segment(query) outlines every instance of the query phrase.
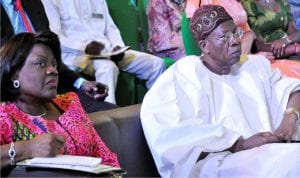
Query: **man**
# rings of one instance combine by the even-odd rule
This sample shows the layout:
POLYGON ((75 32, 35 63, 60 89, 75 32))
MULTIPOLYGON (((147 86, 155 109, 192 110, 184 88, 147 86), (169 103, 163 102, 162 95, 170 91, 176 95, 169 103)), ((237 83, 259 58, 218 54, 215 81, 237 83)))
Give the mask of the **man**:
MULTIPOLYGON (((23 32, 38 32, 45 31, 49 30, 49 23, 42 4, 40 0, 32 2, 29 0, 1 0, 1 45, 15 34, 23 32), (25 17, 21 14, 24 13, 25 17)), ((59 92, 76 91, 79 96, 85 110, 89 113, 97 111, 115 108, 118 107, 110 103, 102 102, 107 95, 108 89, 104 84, 88 81, 87 81, 74 72, 63 65, 59 77, 59 92)))
POLYGON ((101 82, 109 86, 109 94, 106 100, 115 104, 115 89, 120 67, 120 70, 135 74, 139 78, 146 81, 146 87, 150 88, 160 74, 164 71, 165 67, 162 59, 152 55, 132 50, 129 50, 117 56, 111 60, 96 59, 91 61, 85 66, 85 54, 94 55, 98 55, 101 53, 108 53, 118 49, 124 46, 124 43, 118 29, 114 23, 109 13, 107 5, 105 0, 42 0, 50 23, 50 28, 59 35, 62 46, 62 52, 64 63, 75 70, 81 70, 86 73, 95 75, 96 81, 101 82))
POLYGON ((191 20, 191 28, 194 37, 203 52, 202 56, 190 56, 180 60, 163 74, 160 77, 146 95, 141 108, 141 116, 144 132, 157 166, 162 177, 296 177, 300 175, 300 156, 299 152, 300 144, 294 143, 280 143, 278 142, 300 141, 300 135, 299 113, 300 107, 300 80, 282 76, 278 70, 272 71, 268 60, 261 56, 246 56, 246 61, 240 63, 241 46, 239 38, 241 34, 239 29, 235 26, 233 20, 221 6, 209 5, 198 8, 191 20))

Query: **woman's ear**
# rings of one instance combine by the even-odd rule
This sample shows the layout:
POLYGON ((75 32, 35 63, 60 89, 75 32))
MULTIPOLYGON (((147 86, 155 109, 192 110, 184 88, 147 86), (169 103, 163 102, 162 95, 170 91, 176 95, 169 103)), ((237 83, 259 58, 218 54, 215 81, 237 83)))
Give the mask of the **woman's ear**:
POLYGON ((200 40, 199 42, 198 40, 198 45, 201 49, 203 53, 208 54, 209 54, 209 50, 208 47, 209 45, 206 40, 200 40))
POLYGON ((17 70, 12 76, 12 80, 17 80, 19 77, 19 70, 17 70))

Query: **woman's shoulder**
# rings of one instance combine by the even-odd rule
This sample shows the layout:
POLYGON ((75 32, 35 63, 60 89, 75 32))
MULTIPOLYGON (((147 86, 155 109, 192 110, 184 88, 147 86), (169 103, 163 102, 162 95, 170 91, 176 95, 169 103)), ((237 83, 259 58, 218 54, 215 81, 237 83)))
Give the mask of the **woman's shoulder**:
POLYGON ((67 92, 69 93, 60 94, 56 96, 57 97, 53 99, 53 102, 58 105, 61 109, 66 110, 66 108, 67 108, 72 105, 76 105, 80 104, 80 102, 79 98, 77 94, 73 92, 67 92))
POLYGON ((12 103, 6 102, 8 103, 4 102, 6 103, 1 103, 0 106, 0 117, 1 119, 8 118, 9 118, 9 114, 10 115, 12 114, 10 113, 17 112, 17 108, 15 107, 14 106, 12 103))

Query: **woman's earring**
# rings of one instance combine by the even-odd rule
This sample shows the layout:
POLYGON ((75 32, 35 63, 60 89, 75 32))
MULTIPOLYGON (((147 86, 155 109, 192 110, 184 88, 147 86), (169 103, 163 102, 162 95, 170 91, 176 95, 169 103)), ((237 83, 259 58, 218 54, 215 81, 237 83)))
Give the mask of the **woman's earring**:
POLYGON ((13 80, 13 84, 14 88, 19 88, 20 86, 20 84, 19 80, 13 80))

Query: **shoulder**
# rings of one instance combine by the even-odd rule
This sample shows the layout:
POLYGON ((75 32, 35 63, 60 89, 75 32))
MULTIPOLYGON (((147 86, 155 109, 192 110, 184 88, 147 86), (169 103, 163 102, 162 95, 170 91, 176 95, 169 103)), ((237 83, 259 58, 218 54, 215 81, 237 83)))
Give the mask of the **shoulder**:
POLYGON ((69 107, 73 105, 73 106, 80 105, 80 101, 79 98, 76 93, 73 92, 70 92, 66 93, 57 95, 57 96, 54 100, 53 98, 53 102, 55 102, 61 109, 65 110, 69 107))
POLYGON ((12 114, 10 113, 14 112, 14 110, 12 106, 11 108, 11 104, 6 104, 2 103, 4 104, 0 104, 0 123, 1 127, 0 134, 0 145, 8 143, 12 141, 11 138, 12 138, 11 135, 13 131, 13 126, 11 116, 12 118, 12 114))
POLYGON ((257 75, 270 76, 272 72, 272 69, 270 61, 263 56, 259 55, 248 55, 248 61, 243 64, 242 69, 245 70, 254 75, 257 75))

